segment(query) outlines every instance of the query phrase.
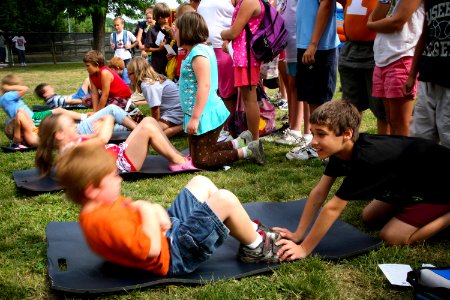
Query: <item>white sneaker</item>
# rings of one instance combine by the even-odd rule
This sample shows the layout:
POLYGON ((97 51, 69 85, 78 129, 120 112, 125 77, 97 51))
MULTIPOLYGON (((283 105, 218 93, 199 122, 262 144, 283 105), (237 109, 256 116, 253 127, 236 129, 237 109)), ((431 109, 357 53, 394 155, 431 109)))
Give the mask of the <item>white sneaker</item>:
POLYGON ((283 132, 283 136, 275 141, 275 143, 279 144, 290 145, 300 145, 304 144, 305 147, 307 143, 306 143, 304 138, 300 135, 301 136, 296 135, 292 130, 288 128, 283 132))
POLYGON ((233 140, 233 138, 229 132, 225 130, 222 129, 219 136, 217 140, 217 142, 225 142, 233 140))
POLYGON ((318 158, 318 155, 316 151, 311 145, 312 144, 308 144, 307 146, 302 148, 298 147, 295 148, 286 154, 286 158, 290 160, 307 160, 315 158, 318 158))

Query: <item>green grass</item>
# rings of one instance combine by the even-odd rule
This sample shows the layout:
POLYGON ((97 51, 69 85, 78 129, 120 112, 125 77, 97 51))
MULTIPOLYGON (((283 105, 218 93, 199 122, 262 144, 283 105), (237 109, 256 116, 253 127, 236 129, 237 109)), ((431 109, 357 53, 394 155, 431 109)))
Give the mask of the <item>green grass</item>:
MULTIPOLYGON (((201 286, 167 286, 115 295, 107 295, 100 298, 115 299, 315 299, 412 299, 412 291, 392 288, 376 265, 383 263, 405 263, 416 267, 423 263, 430 263, 440 266, 447 265, 450 260, 449 243, 444 240, 434 240, 426 243, 408 247, 383 247, 376 251, 350 259, 333 262, 311 258, 283 265, 273 273, 234 280, 227 280, 201 286)), ((66 201, 62 193, 55 193, 30 196, 16 190, 12 177, 12 170, 33 168, 34 152, 22 153, 0 153, 1 172, 0 209, 0 299, 54 299, 60 297, 49 288, 46 263, 45 225, 51 221, 77 221, 78 208, 66 201)), ((235 163, 229 171, 213 172, 202 172, 220 187, 232 190, 243 202, 266 201, 288 201, 307 197, 308 193, 321 176, 324 166, 318 161, 287 161, 284 154, 291 149, 287 146, 265 144, 268 160, 264 168, 244 161, 235 163)), ((44 65, 0 70, 1 77, 11 72, 20 75, 31 89, 41 82, 46 82, 55 86, 57 92, 64 94, 75 92, 87 74, 81 64, 44 65)), ((123 182, 123 194, 133 198, 155 201, 167 207, 178 192, 192 176, 187 174, 160 178, 123 182)), ((377 232, 368 230, 362 223, 360 215, 365 202, 351 202, 340 218, 376 237, 377 232)), ((371 112, 365 112, 362 131, 375 132, 375 120, 371 112)), ((25 101, 30 105, 42 103, 32 93, 25 95, 25 101)), ((180 137, 173 140, 178 150, 187 147, 186 138, 180 137)), ((2 131, 0 135, 0 144, 6 144, 7 140, 2 131)), ((4 122, 5 114, 0 111, 0 123, 4 122)), ((341 97, 337 89, 336 98, 341 97)))

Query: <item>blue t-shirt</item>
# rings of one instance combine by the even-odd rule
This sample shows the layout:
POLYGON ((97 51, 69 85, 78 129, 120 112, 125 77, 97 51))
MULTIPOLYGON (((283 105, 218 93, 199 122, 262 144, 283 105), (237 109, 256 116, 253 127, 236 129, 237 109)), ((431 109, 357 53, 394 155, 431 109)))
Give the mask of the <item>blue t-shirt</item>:
POLYGON ((5 112, 10 118, 14 118, 16 115, 19 108, 24 109, 29 115, 32 119, 33 113, 23 100, 23 97, 19 97, 19 92, 17 91, 9 91, 5 93, 0 97, 0 104, 2 108, 5 112))
MULTIPOLYGON (((296 47, 302 49, 308 49, 313 31, 320 2, 319 0, 299 0, 297 7, 297 28, 296 34, 297 38, 296 47)), ((337 47, 340 43, 337 33, 336 14, 336 5, 335 2, 331 9, 329 18, 316 50, 329 50, 337 47)))
POLYGON ((218 86, 218 74, 216 57, 212 47, 202 44, 198 44, 193 47, 187 56, 182 62, 180 73, 179 88, 180 86, 180 97, 182 108, 184 112, 184 122, 183 126, 186 133, 186 127, 190 119, 195 103, 198 86, 198 83, 192 66, 192 62, 196 56, 204 56, 210 61, 210 89, 207 102, 201 116, 198 128, 198 135, 202 134, 217 128, 224 123, 230 114, 223 101, 217 94, 218 86))
POLYGON ((121 77, 125 83, 129 85, 131 82, 128 76, 128 72, 127 68, 124 68, 121 77))

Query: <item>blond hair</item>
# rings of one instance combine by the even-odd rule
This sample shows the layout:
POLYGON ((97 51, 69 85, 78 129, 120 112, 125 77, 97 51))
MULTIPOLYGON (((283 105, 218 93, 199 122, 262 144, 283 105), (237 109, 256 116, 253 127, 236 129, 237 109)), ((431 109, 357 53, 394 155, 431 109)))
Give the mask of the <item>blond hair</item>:
POLYGON ((142 92, 141 87, 141 82, 146 82, 153 85, 157 81, 161 83, 165 81, 167 77, 163 75, 156 72, 150 64, 148 64, 146 59, 141 57, 134 57, 129 63, 127 67, 128 73, 134 73, 133 81, 131 79, 131 89, 140 93, 142 92))
POLYGON ((54 152, 59 148, 59 143, 55 136, 57 132, 61 130, 61 126, 59 120, 61 114, 57 113, 58 114, 51 114, 45 117, 41 122, 39 126, 38 137, 39 135, 39 143, 36 152, 35 159, 35 163, 38 170, 40 174, 47 176, 50 174, 53 164, 55 156, 54 152))
POLYGON ((1 90, 3 94, 5 91, 3 87, 5 86, 3 85, 21 85, 23 81, 18 75, 14 74, 9 74, 5 76, 4 76, 1 81, 1 90))
POLYGON ((64 189, 67 198, 76 203, 82 205, 86 203, 85 191, 88 186, 98 187, 104 177, 116 170, 115 162, 113 158, 105 149, 102 145, 95 143, 81 143, 76 146, 66 150, 59 156, 56 165, 56 176, 59 183, 64 189))

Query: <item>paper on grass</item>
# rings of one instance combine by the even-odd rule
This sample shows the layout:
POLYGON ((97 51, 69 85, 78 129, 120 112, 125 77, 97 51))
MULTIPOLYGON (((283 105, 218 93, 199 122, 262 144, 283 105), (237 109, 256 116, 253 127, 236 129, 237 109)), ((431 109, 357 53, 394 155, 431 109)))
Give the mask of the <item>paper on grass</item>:
POLYGON ((165 37, 165 35, 160 31, 159 31, 156 38, 155 43, 155 44, 159 46, 161 43, 162 42, 164 41, 165 37))
POLYGON ((173 55, 177 55, 175 51, 173 49, 169 44, 165 44, 164 46, 168 53, 169 54, 173 55))
POLYGON ((407 272, 412 271, 412 269, 410 265, 402 264, 378 264, 379 267, 383 272, 386 277, 392 285, 403 286, 411 286, 406 280, 407 276, 407 272))

